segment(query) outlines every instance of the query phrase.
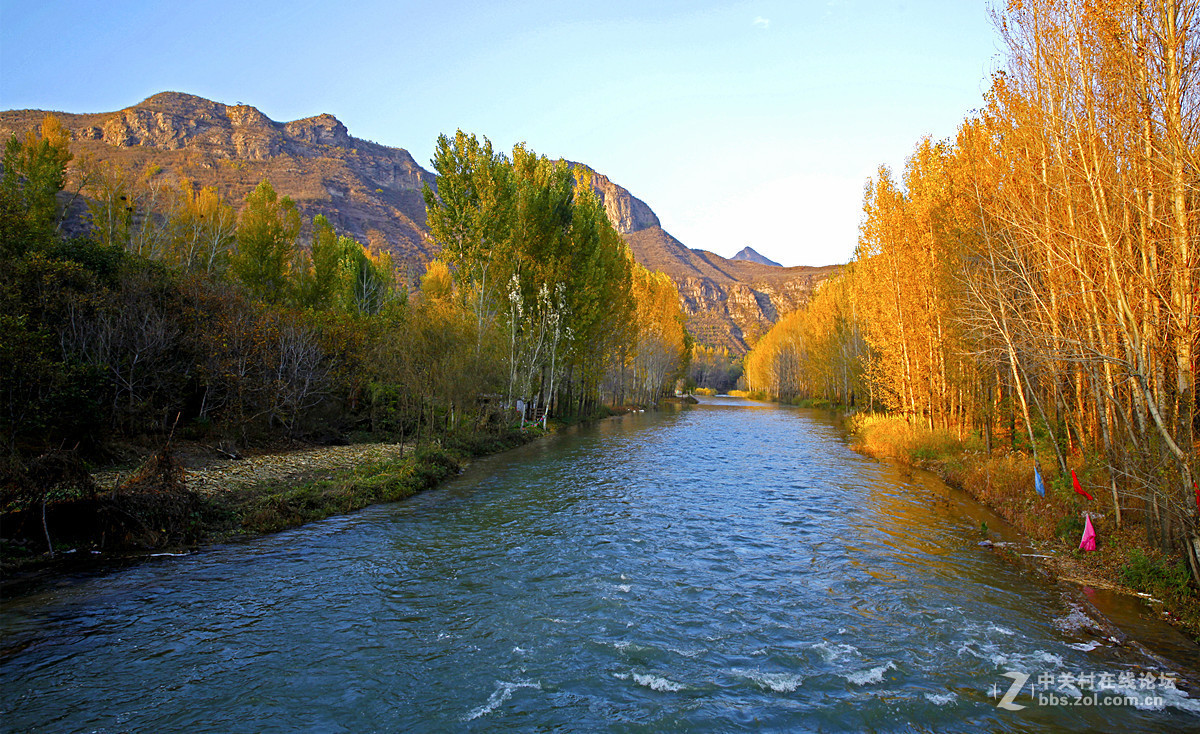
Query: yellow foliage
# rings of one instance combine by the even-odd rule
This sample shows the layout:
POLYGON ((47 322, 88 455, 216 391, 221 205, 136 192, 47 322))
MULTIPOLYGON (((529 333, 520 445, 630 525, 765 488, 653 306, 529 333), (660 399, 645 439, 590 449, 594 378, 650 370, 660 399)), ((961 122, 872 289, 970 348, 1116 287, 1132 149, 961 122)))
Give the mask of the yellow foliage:
POLYGON ((688 366, 691 354, 691 341, 684 325, 685 320, 677 288, 669 276, 657 271, 650 271, 635 262, 632 268, 631 289, 635 304, 636 342, 630 358, 633 384, 632 397, 635 401, 649 403, 674 387, 675 381, 682 377, 688 366))
POLYGON ((453 277, 447 264, 438 258, 429 262, 425 273, 420 279, 420 291, 423 298, 436 302, 448 302, 452 296, 454 291, 453 277))

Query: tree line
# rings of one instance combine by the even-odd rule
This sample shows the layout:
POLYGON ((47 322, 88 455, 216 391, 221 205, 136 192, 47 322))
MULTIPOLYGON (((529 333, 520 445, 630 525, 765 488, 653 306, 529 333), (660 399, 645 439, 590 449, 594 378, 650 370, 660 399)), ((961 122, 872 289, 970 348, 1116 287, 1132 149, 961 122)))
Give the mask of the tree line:
POLYGON ((65 236, 70 134, 49 114, 40 129, 6 142, 0 188, 0 434, 9 463, 61 448, 98 452, 115 442, 181 434, 238 445, 280 439, 333 440, 361 433, 419 442, 463 431, 501 430, 535 414, 569 419, 596 414, 605 403, 657 401, 686 370, 691 349, 673 285, 637 266, 588 185, 588 172, 517 147, 510 158, 465 133, 440 138, 435 161, 440 185, 425 191, 432 238, 442 258, 429 263, 416 292, 385 250, 339 233, 323 215, 305 222, 295 202, 262 180, 237 211, 212 188, 199 188, 152 165, 136 173, 93 161, 77 161, 89 235, 65 236))
POLYGON ((859 406, 881 406, 929 426, 979 433, 990 455, 1002 441, 1067 475, 1071 456, 1088 456, 1104 467, 1118 524, 1123 509, 1136 508, 1153 543, 1166 550, 1186 550, 1197 575, 1200 493, 1196 488, 1197 375, 1200 202, 1200 4, 1192 0, 1133 1, 1029 0, 1010 3, 996 18, 1007 49, 1005 68, 995 74, 983 108, 964 121, 953 141, 921 140, 899 180, 885 167, 867 184, 859 244, 852 263, 822 288, 807 309, 784 318, 745 361, 748 386, 785 398, 816 397, 859 406))
POLYGON ((591 184, 591 170, 540 156, 519 143, 509 156, 494 150, 490 141, 458 131, 455 136, 439 136, 433 162, 438 190, 424 188, 429 228, 448 275, 446 288, 471 325, 476 354, 491 354, 490 362, 507 368, 494 382, 507 405, 526 404, 534 413, 583 414, 602 404, 652 404, 674 389, 676 382, 686 374, 692 351, 677 290, 668 276, 642 268, 609 220, 591 184))

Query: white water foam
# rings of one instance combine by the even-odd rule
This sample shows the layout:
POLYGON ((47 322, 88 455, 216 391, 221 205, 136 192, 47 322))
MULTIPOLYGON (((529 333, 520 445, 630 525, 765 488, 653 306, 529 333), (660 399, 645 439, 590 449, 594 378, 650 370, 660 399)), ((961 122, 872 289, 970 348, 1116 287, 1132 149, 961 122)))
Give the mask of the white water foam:
POLYGON ((823 641, 813 645, 811 649, 817 651, 826 662, 833 662, 841 658, 852 654, 856 655, 860 654, 858 648, 847 644, 836 644, 830 645, 823 641))
POLYGON ((1011 636, 1015 635, 1015 632, 1007 628, 992 624, 988 627, 988 631, 996 632, 1007 636, 1011 636))
POLYGON ((633 642, 625 640, 620 640, 615 642, 610 643, 614 648, 623 653, 628 652, 635 654, 642 651, 652 650, 653 648, 633 642))
POLYGON ((633 680, 640 685, 662 692, 676 692, 684 689, 686 686, 680 683, 658 676, 651 674, 645 674, 633 673, 633 680))
POLYGON ((985 650, 990 653, 985 659, 989 660, 999 668, 1018 670, 1046 670, 1049 665, 1051 670, 1061 668, 1065 665, 1063 659, 1058 655, 1044 651, 1036 650, 1030 653, 1004 653, 994 652, 995 646, 986 646, 985 650))
POLYGON ((931 702, 937 705, 945 705, 957 700, 957 694, 953 692, 949 692, 944 694, 936 694, 925 692, 924 697, 931 702))
POLYGON ((1092 641, 1077 643, 1066 643, 1068 647, 1085 652, 1089 652, 1101 646, 1100 642, 1094 640, 1092 641))
POLYGON ((486 703, 472 711, 465 717, 464 721, 470 721, 490 713, 512 697, 514 691, 521 688, 532 688, 541 689, 540 683, 525 681, 511 682, 497 681, 497 688, 489 697, 486 703))
POLYGON ((621 584, 616 586, 617 590, 622 592, 627 593, 631 591, 631 586, 627 584, 621 584))
POLYGON ((965 653, 973 656, 977 658, 983 659, 983 656, 971 648, 971 642, 967 642, 958 648, 956 655, 960 657, 965 653))
POLYGON ((746 679, 765 689, 780 693, 792 693, 804 682, 804 675, 743 669, 731 669, 733 674, 746 679))
POLYGON ((1065 663, 1059 655, 1040 650, 1034 652, 1032 656, 1035 663, 1046 664, 1058 667, 1063 667, 1065 663))
POLYGON ((1087 628, 1095 627, 1095 622, 1077 607, 1072 607, 1072 610, 1067 615, 1055 619, 1054 624, 1061 630, 1068 633, 1074 633, 1087 628))
POLYGON ((1061 656, 1042 650, 1035 650, 1027 652, 1002 650, 999 644, 981 639, 971 639, 959 646, 956 652, 957 656, 969 655, 978 659, 990 662, 998 668, 1017 670, 1039 670, 1063 668, 1064 662, 1061 656))
POLYGON ((894 662, 890 661, 884 665, 864 671, 841 675, 849 682, 856 685, 864 685, 878 683, 883 680, 883 676, 886 671, 896 669, 894 662))

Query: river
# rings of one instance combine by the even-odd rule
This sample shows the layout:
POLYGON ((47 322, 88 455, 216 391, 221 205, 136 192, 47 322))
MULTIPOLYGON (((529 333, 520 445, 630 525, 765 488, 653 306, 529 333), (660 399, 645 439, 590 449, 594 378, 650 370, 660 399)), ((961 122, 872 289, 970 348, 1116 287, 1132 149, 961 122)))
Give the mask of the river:
POLYGON ((713 397, 696 406, 600 421, 479 462, 437 491, 269 536, 62 581, 0 604, 3 635, 1 728, 12 731, 183 732, 348 731, 1001 731, 1174 730, 1200 727, 1200 702, 1171 686, 1167 669, 1131 650, 1088 635, 1073 595, 979 546, 981 521, 1003 533, 1003 521, 931 477, 867 459, 852 452, 835 418, 822 413, 713 397), (1029 676, 1007 709, 999 706, 1014 679, 1004 673, 1029 676), (1137 699, 1103 706, 1112 695, 1137 699))

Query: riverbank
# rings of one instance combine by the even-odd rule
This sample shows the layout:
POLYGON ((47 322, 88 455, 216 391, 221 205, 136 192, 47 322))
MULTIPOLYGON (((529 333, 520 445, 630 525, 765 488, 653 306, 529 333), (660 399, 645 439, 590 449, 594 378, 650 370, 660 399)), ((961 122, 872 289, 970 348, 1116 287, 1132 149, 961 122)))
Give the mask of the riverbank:
MULTIPOLYGON (((1045 498, 1034 493, 1034 460, 1023 452, 987 453, 968 437, 912 425, 901 418, 858 413, 846 420, 856 450, 870 456, 928 470, 951 486, 964 491, 1005 519, 1026 538, 1033 552, 1022 555, 1052 578, 1080 585, 1110 589, 1145 599, 1161 617, 1200 643, 1200 602, 1182 557, 1170 557, 1149 546, 1144 531, 1126 518, 1119 526, 1106 473, 1076 456, 1069 462, 1093 500, 1087 500, 1073 491, 1069 477, 1047 480, 1045 498), (1089 553, 1079 550, 1086 511, 1097 533, 1097 549, 1089 553)), ((1012 553, 1002 545, 992 545, 998 554, 1012 553)), ((981 528, 981 542, 986 542, 987 528, 981 528)))
POLYGON ((201 445, 185 443, 151 454, 136 468, 126 471, 105 470, 90 475, 93 495, 50 503, 42 528, 46 537, 13 538, 14 530, 37 520, 11 512, 4 517, 6 537, 0 563, 5 591, 36 582, 46 576, 123 563, 157 553, 181 553, 212 543, 274 532, 380 503, 398 501, 429 489, 460 472, 470 460, 517 447, 547 433, 536 426, 500 433, 451 435, 439 443, 416 447, 384 442, 335 446, 313 446, 234 456, 201 445))

